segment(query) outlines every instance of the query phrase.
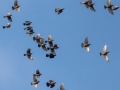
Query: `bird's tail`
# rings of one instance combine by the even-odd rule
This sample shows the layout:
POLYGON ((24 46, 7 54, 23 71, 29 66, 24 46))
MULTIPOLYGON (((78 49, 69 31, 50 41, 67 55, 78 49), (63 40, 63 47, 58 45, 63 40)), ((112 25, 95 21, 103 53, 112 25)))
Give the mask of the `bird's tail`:
POLYGON ((36 39, 34 36, 33 38, 34 42, 36 39))
POLYGON ((7 27, 3 26, 3 29, 7 27))
MULTIPOLYGON (((50 84, 47 82, 48 83, 46 83, 49 88, 50 84)), ((46 53, 46 55, 47 55, 47 54, 46 53)))
POLYGON ((100 53, 100 56, 102 56, 102 53, 100 53))
POLYGON ((84 45, 83 47, 84 44, 82 42, 81 46, 83 49, 84 45))
POLYGON ((104 4, 104 9, 106 9, 107 8, 104 4))

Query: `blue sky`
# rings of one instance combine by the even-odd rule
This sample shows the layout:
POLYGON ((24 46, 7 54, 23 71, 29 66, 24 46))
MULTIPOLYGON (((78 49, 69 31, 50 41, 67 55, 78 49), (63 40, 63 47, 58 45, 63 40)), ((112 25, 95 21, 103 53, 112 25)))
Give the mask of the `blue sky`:
MULTIPOLYGON (((33 81, 32 76, 38 68, 42 74, 41 78, 37 78, 40 82, 37 89, 45 90, 49 90, 51 88, 46 87, 46 82, 51 79, 57 82, 53 90, 59 89, 60 83, 64 83, 66 90, 120 90, 120 70, 119 72, 120 65, 120 61, 119 48, 120 44, 118 40, 119 40, 120 36, 119 25, 120 27, 119 21, 120 9, 114 11, 114 15, 110 14, 107 9, 104 9, 104 5, 106 5, 106 0, 97 1, 93 0, 95 4, 94 7, 96 9, 96 13, 92 11, 79 3, 85 0, 35 0, 18 0, 21 8, 21 12, 12 11, 11 7, 13 6, 14 0, 1 0, 0 6, 1 14, 1 20, 0 24, 1 28, 0 33, 0 73, 1 71, 0 78, 0 86, 1 90, 26 90, 24 89, 30 90, 34 90, 35 88, 29 84, 33 81), (43 36, 47 41, 48 35, 51 35, 54 40, 53 44, 58 44, 59 48, 56 52, 57 56, 54 59, 46 58, 46 54, 50 52, 50 51, 45 52, 40 48, 37 47, 37 43, 33 39, 33 38, 26 34, 23 24, 25 20, 29 20, 33 23, 31 25, 36 33, 32 36, 36 36, 39 32, 42 38, 43 36), (107 49, 111 52, 108 54, 110 62, 109 63, 104 60, 103 56, 98 55, 102 50, 105 44, 107 45, 107 49), (9 11, 12 15, 13 22, 11 23, 11 27, 8 29, 2 29, 2 26, 9 22, 7 19, 3 18, 9 11), (81 43, 84 42, 85 37, 89 37, 89 43, 91 44, 89 53, 86 52, 84 48, 81 47, 81 43), (34 60, 30 61, 28 58, 23 56, 23 55, 29 47, 34 55, 32 55, 34 60), (59 16, 55 12, 54 8, 66 8, 59 16)), ((115 5, 120 6, 120 0, 111 0, 111 3, 115 5)))

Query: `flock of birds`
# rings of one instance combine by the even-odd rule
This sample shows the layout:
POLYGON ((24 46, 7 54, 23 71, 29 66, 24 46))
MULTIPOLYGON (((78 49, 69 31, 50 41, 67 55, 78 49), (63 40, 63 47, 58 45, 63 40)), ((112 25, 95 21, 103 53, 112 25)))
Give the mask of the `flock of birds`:
MULTIPOLYGON (((58 44, 53 44, 53 40, 51 35, 48 36, 48 40, 45 41, 43 36, 41 39, 40 34, 37 34, 34 38, 33 36, 33 40, 36 41, 37 45, 38 43, 38 47, 43 47, 41 48, 45 51, 50 50, 50 53, 45 55, 47 56, 45 57, 54 58, 56 56, 55 49, 56 49, 60 48, 56 45, 58 44), (48 41, 49 47, 46 47, 46 44, 48 41)), ((107 0, 107 6, 104 5, 105 10, 107 7, 108 9, 108 10, 111 14, 115 14, 113 12, 113 10, 117 10, 119 7, 115 5, 115 6, 111 4, 110 0, 107 0)), ((22 24, 28 27, 25 28, 23 29, 29 31, 25 34, 29 34, 29 36, 32 36, 34 32, 32 27, 30 26, 32 22, 28 21, 24 21, 26 22, 22 24)), ((40 78, 41 74, 42 75, 39 70, 36 70, 36 74, 33 74, 33 82, 31 82, 31 85, 35 85, 33 86, 37 87, 39 82, 36 78, 36 77, 39 78, 40 78)), ((92 0, 88 0, 84 2, 81 2, 81 4, 83 4, 88 8, 89 8, 93 11, 95 11, 94 6, 93 8, 94 2, 93 4, 92 0)), ((88 39, 88 37, 86 37, 84 41, 85 42, 81 44, 82 49, 84 47, 88 53, 90 51, 89 46, 92 44, 89 44, 88 39)), ((103 52, 100 53, 100 57, 102 55, 104 55, 105 60, 108 62, 109 62, 108 57, 109 50, 108 52, 107 50, 107 46, 106 44, 103 48, 103 52)), ((12 10, 15 10, 19 12, 20 10, 20 6, 18 4, 18 0, 15 0, 14 5, 13 7, 12 5, 12 10)), ((33 60, 32 53, 31 54, 31 50, 29 47, 26 52, 27 53, 23 55, 28 57, 28 59, 33 60)), ((46 87, 47 86, 51 88, 53 88, 55 86, 56 82, 53 81, 55 80, 48 80, 50 81, 46 83, 46 87)), ((8 13, 7 14, 7 15, 3 17, 6 18, 11 22, 12 22, 12 14, 8 13)), ((63 12, 64 8, 56 8, 55 11, 56 12, 59 14, 63 12)), ((11 24, 9 23, 7 23, 4 27, 3 25, 3 29, 8 28, 10 28, 11 24)), ((63 82, 60 86, 60 90, 64 90, 64 85, 63 82)))

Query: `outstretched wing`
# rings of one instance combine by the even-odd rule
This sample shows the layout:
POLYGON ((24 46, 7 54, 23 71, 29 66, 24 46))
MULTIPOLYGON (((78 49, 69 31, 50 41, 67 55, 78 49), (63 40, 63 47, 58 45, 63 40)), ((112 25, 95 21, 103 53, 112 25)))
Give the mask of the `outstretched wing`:
POLYGON ((26 53, 30 53, 31 49, 29 47, 26 52, 26 53))
POLYGON ((103 48, 103 52, 104 54, 107 50, 107 46, 106 44, 103 48))
POLYGON ((109 62, 108 57, 108 55, 104 55, 104 59, 108 62, 109 62))
POLYGON ((36 82, 37 82, 37 80, 33 75, 33 81, 36 82))
POLYGON ((48 41, 52 41, 52 36, 50 34, 48 37, 48 41))
POLYGON ((86 37, 84 43, 87 44, 88 44, 88 37, 86 37))
POLYGON ((47 49, 45 45, 41 47, 43 48, 42 49, 46 51, 47 51, 47 49))
POLYGON ((90 7, 90 8, 92 11, 96 11, 93 6, 92 4, 90 7))
POLYGON ((109 13, 114 14, 112 8, 108 8, 109 13))
POLYGON ((18 0, 15 0, 14 5, 14 6, 18 6, 18 0))
POLYGON ((9 19, 8 20, 11 22, 12 22, 12 20, 11 16, 7 18, 9 19))
POLYGON ((85 47, 86 51, 89 52, 90 51, 89 47, 85 47))
POLYGON ((107 6, 110 6, 111 4, 110 0, 107 0, 107 6))
POLYGON ((44 38, 41 38, 41 42, 39 43, 44 44, 44 38))

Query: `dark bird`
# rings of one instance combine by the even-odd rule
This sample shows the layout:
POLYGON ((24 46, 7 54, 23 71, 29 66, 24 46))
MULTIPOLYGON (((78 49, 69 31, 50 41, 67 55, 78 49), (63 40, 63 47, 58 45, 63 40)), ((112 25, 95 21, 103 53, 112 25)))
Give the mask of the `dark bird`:
POLYGON ((18 0, 15 0, 14 5, 13 7, 12 5, 12 10, 14 10, 14 9, 19 12, 20 10, 20 6, 18 4, 18 0))
POLYGON ((63 12, 64 8, 56 8, 55 11, 56 12, 59 14, 63 12))
POLYGON ((12 14, 8 13, 6 14, 8 15, 4 16, 4 18, 8 17, 7 18, 11 23, 12 21, 12 17, 11 19, 12 14))
POLYGON ((38 47, 41 47, 42 45, 42 49, 46 51, 47 51, 47 49, 45 45, 46 45, 44 40, 44 36, 42 39, 41 37, 41 41, 38 45, 38 47))
POLYGON ((40 78, 41 74, 42 75, 39 71, 40 70, 36 70, 36 74, 32 75, 38 78, 40 78))
POLYGON ((38 83, 41 81, 38 81, 33 75, 33 82, 31 82, 31 85, 35 85, 34 86, 36 89, 38 87, 38 83))
POLYGON ((110 0, 107 0, 107 5, 108 6, 104 5, 105 10, 107 7, 110 14, 111 13, 113 15, 114 15, 112 7, 113 5, 112 6, 110 0))
POLYGON ((104 55, 104 59, 108 62, 109 62, 108 57, 109 50, 108 52, 107 50, 107 46, 106 44, 103 48, 103 52, 99 54, 101 55, 100 56, 104 55))
POLYGON ((117 6, 113 6, 112 10, 116 10, 120 7, 117 6))
POLYGON ((96 11, 93 6, 95 4, 91 2, 93 1, 92 0, 88 0, 84 2, 80 2, 80 4, 83 4, 87 7, 85 8, 89 8, 93 11, 96 11))
POLYGON ((28 36, 30 36, 34 35, 32 34, 35 33, 32 28, 30 31, 29 29, 29 32, 25 33, 30 35, 28 36))
POLYGON ((33 22, 28 21, 24 21, 26 22, 22 24, 25 25, 27 26, 31 24, 33 22))
POLYGON ((57 83, 52 80, 48 80, 50 81, 46 83, 47 87, 51 86, 49 87, 52 88, 56 85, 55 84, 57 83))
POLYGON ((40 38, 41 40, 40 35, 41 34, 37 34, 36 37, 33 37, 34 42, 36 39, 36 41, 39 45, 40 41, 40 38))
POLYGON ((92 45, 88 43, 88 37, 86 37, 84 41, 85 42, 81 44, 82 49, 84 46, 86 50, 88 53, 90 51, 89 46, 92 45))
POLYGON ((31 60, 33 60, 31 50, 29 47, 26 52, 27 53, 23 55, 26 56, 31 60))
POLYGON ((10 28, 11 24, 9 23, 7 23, 6 26, 3 26, 3 29, 8 28, 10 28))
POLYGON ((25 28, 23 29, 25 30, 31 30, 32 28, 33 27, 29 26, 25 28))

